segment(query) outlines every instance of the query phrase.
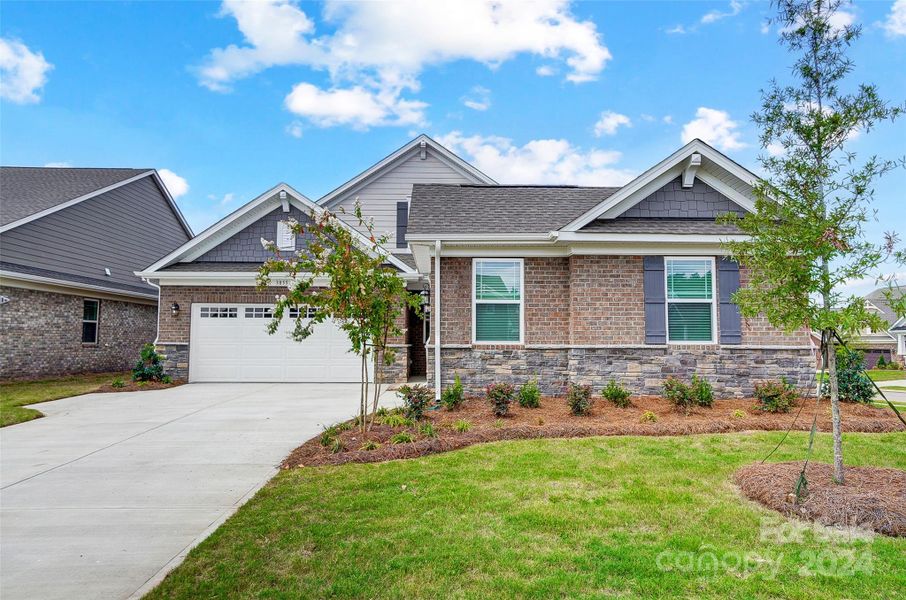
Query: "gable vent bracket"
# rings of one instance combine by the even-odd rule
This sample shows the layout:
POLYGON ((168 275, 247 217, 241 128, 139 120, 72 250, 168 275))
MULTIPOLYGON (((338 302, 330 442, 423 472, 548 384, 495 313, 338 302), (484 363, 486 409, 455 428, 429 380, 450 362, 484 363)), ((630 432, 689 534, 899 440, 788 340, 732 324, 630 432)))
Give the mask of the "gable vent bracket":
POLYGON ((427 157, 427 152, 426 147, 427 145, 425 141, 421 141, 419 145, 420 149, 420 159, 424 161, 427 157))
POLYGON ((281 202, 282 208, 283 213, 289 213, 289 203, 286 191, 282 190, 279 193, 279 197, 281 202))
POLYGON ((693 153, 687 160, 682 173, 682 188, 691 188, 694 182, 696 173, 701 164, 702 156, 698 153, 693 153))

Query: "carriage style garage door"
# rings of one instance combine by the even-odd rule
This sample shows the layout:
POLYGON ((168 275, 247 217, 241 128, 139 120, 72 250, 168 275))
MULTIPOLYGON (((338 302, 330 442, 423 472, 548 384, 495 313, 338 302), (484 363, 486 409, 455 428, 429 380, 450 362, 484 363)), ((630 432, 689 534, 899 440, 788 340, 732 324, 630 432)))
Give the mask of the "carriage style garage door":
POLYGON ((189 380, 196 382, 359 382, 361 366, 360 358, 351 352, 346 334, 337 326, 329 322, 318 324, 310 337, 301 342, 294 341, 290 336, 294 321, 285 317, 278 331, 269 336, 266 329, 271 317, 271 307, 264 305, 232 304, 196 304, 192 306, 189 364, 189 380))

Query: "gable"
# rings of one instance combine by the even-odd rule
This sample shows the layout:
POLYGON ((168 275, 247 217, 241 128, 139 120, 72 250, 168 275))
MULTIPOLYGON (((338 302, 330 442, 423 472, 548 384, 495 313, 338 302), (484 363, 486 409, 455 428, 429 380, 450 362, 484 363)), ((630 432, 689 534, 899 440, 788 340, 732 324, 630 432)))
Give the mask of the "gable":
MULTIPOLYGON (((288 212, 284 212, 281 206, 277 208, 251 223, 191 262, 210 262, 255 263, 259 265, 268 259, 274 257, 272 253, 261 245, 261 238, 271 241, 276 241, 278 223, 292 218, 305 225, 311 223, 310 216, 291 203, 288 212)), ((303 249, 311 238, 308 233, 296 237, 296 249, 303 249)))
POLYGON ((630 218, 654 218, 713 219, 721 214, 732 212, 742 216, 746 210, 696 177, 691 188, 682 188, 682 177, 677 177, 616 217, 617 219, 630 218))

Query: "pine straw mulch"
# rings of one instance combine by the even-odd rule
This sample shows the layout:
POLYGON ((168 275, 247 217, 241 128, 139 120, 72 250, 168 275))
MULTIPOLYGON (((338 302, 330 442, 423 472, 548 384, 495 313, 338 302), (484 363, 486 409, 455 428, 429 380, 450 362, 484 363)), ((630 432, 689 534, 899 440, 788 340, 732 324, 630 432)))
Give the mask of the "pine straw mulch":
POLYGON ((177 381, 170 383, 166 383, 155 381, 137 382, 130 379, 123 379, 124 387, 115 387, 110 383, 104 384, 97 389, 88 393, 109 393, 132 392, 165 389, 179 386, 186 382, 181 381, 177 381))
POLYGON ((767 464, 751 464, 735 472, 735 481, 745 496, 782 514, 831 526, 861 527, 889 536, 906 537, 906 471, 888 468, 864 467, 846 467, 843 486, 832 482, 832 465, 810 462, 806 470, 807 494, 797 503, 792 492, 802 467, 802 461, 767 464))
MULTIPOLYGON (((514 402, 507 417, 498 419, 492 413, 489 403, 483 398, 469 398, 456 410, 428 410, 424 421, 433 424, 437 437, 420 435, 418 424, 412 427, 392 427, 377 424, 363 436, 356 427, 337 433, 343 449, 337 452, 322 444, 319 435, 294 450, 284 461, 281 468, 324 465, 338 465, 352 462, 365 463, 411 458, 458 449, 478 443, 504 440, 624 435, 660 436, 735 432, 757 430, 787 430, 798 407, 788 414, 773 414, 760 411, 753 400, 717 400, 711 408, 695 408, 688 414, 679 411, 666 399, 659 397, 634 397, 630 408, 621 409, 597 397, 589 416, 575 416, 571 414, 564 398, 548 397, 542 399, 540 408, 523 408, 514 402), (404 430, 416 438, 410 443, 391 444, 389 438, 404 430), (461 433, 452 427, 459 420, 469 421, 470 429, 461 433), (655 413, 657 422, 641 422, 642 415, 647 412, 655 413), (366 439, 381 444, 372 450, 361 449, 366 439)), ((891 411, 866 405, 843 404, 842 411, 844 430, 848 432, 886 432, 906 430, 891 411)), ((805 400, 806 404, 794 427, 798 430, 809 430, 814 413, 814 400, 805 400)), ((830 405, 823 401, 819 408, 818 426, 820 431, 831 431, 830 405)))

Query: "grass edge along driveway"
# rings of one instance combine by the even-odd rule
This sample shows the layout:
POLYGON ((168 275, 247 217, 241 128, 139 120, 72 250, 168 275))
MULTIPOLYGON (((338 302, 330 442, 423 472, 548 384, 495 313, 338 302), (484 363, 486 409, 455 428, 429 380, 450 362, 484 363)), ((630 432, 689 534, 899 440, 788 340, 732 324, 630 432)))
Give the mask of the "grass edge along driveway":
POLYGON ((93 392, 103 385, 109 383, 118 378, 128 379, 129 373, 113 372, 115 373, 94 373, 65 376, 34 381, 10 381, 0 382, 0 427, 12 425, 42 417, 41 411, 24 407, 24 405, 34 404, 93 392))
MULTIPOLYGON (((283 471, 185 559, 147 598, 248 598, 345 597, 428 598, 605 597, 786 598, 893 597, 906 587, 906 540, 880 537, 860 541, 806 527, 787 539, 790 521, 739 496, 731 477, 739 466, 761 459, 781 439, 780 431, 676 437, 615 437, 497 442, 412 460, 283 471)), ((847 464, 906 468, 906 433, 846 435, 847 464)), ((807 433, 795 431, 771 461, 802 459, 807 441, 807 433)), ((831 437, 822 433, 816 443, 815 460, 831 461, 831 437)))

